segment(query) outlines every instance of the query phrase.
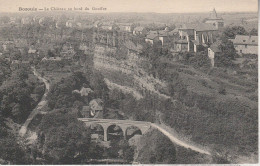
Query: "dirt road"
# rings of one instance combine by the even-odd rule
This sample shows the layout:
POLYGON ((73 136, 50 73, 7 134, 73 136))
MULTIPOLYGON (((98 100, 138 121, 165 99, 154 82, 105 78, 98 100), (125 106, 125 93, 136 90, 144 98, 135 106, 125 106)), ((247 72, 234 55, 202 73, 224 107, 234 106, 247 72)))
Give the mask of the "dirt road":
POLYGON ((151 123, 152 127, 156 128, 157 129, 170 139, 172 142, 180 146, 185 147, 185 148, 190 149, 203 154, 211 155, 212 154, 208 151, 201 148, 199 148, 195 146, 185 142, 179 139, 173 134, 168 130, 164 128, 164 127, 154 123, 151 123))
POLYGON ((35 108, 30 114, 25 122, 19 131, 19 135, 22 136, 24 136, 26 134, 28 125, 29 125, 33 118, 38 114, 40 109, 47 104, 46 98, 47 94, 49 91, 50 86, 49 82, 45 78, 41 77, 39 73, 38 73, 34 67, 32 67, 33 72, 35 76, 39 79, 44 82, 45 86, 46 87, 45 92, 41 100, 35 108))

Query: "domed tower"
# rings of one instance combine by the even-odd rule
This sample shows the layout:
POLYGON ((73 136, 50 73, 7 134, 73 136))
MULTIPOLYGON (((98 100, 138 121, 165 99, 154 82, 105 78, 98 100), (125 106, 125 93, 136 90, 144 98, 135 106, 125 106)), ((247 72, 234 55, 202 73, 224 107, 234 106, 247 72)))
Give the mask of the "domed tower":
POLYGON ((214 10, 210 12, 210 17, 208 18, 215 19, 217 18, 217 14, 215 8, 212 9, 214 10))
POLYGON ((224 27, 224 22, 223 18, 222 18, 218 16, 216 11, 214 7, 213 11, 210 12, 209 17, 204 20, 204 22, 212 25, 216 27, 216 29, 219 29, 224 27))

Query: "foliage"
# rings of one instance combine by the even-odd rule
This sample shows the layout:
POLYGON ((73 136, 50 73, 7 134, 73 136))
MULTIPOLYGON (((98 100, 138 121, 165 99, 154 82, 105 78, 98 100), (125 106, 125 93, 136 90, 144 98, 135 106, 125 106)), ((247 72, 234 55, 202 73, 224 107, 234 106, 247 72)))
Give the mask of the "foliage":
POLYGON ((218 94, 226 95, 226 90, 224 86, 222 84, 219 88, 218 92, 220 93, 218 94))
POLYGON ((14 121, 19 123, 23 122, 33 108, 38 100, 34 101, 31 96, 36 88, 39 90, 36 92, 39 97, 41 96, 43 91, 41 89, 44 87, 40 87, 36 85, 40 83, 31 76, 29 78, 29 72, 25 68, 21 68, 12 72, 12 75, 6 80, 5 80, 0 88, 0 92, 1 110, 3 116, 12 118, 14 121))
POLYGON ((210 66, 209 58, 208 57, 207 52, 199 52, 197 53, 193 56, 194 57, 189 58, 189 64, 190 64, 195 68, 200 68, 204 67, 205 68, 209 68, 210 66))
POLYGON ((221 50, 221 53, 220 53, 215 56, 215 66, 222 67, 233 67, 233 63, 232 60, 234 60, 237 55, 236 51, 233 44, 227 37, 223 36, 222 35, 221 42, 221 43, 218 48, 221 50))
POLYGON ((0 87, 4 80, 5 81, 9 76, 10 78, 11 73, 10 64, 9 62, 4 60, 5 59, 0 58, 0 87))
POLYGON ((124 139, 119 141, 115 139, 112 139, 110 144, 110 148, 106 151, 108 152, 108 157, 113 158, 120 158, 127 162, 127 163, 131 163, 133 162, 134 154, 134 148, 129 145, 128 141, 124 139))
POLYGON ((249 34, 254 36, 258 36, 258 30, 254 28, 249 32, 249 34))
POLYGON ((71 75, 64 79, 62 79, 57 83, 52 86, 50 91, 48 95, 48 105, 51 109, 56 108, 68 108, 72 107, 74 102, 79 101, 86 103, 87 103, 92 99, 97 98, 101 98, 104 102, 107 97, 107 93, 108 89, 105 83, 104 83, 102 75, 89 71, 88 73, 76 72, 72 73, 71 75), (79 90, 84 86, 85 88, 89 88, 93 90, 95 92, 90 95, 86 97, 80 97, 72 93, 73 90, 79 90))
POLYGON ((155 132, 149 132, 144 135, 140 143, 140 151, 138 152, 137 161, 141 162, 143 164, 175 164, 176 162, 176 152, 177 154, 175 147, 169 139, 162 134, 157 131, 153 131, 155 132))
POLYGON ((225 28, 224 32, 223 33, 224 37, 229 38, 227 39, 235 38, 236 35, 246 35, 248 34, 245 29, 244 27, 240 26, 232 26, 234 27, 229 27, 225 28))
POLYGON ((41 145, 45 151, 43 154, 47 160, 47 163, 60 164, 77 164, 81 163, 85 161, 89 158, 91 154, 90 147, 90 130, 86 128, 83 122, 79 122, 77 119, 77 115, 68 113, 72 111, 65 109, 58 109, 60 110, 55 110, 51 113, 43 117, 40 126, 39 124, 39 129, 41 137, 45 136, 45 139, 39 141, 41 145))
MULTIPOLYGON (((2 134, 3 134, 1 130, 0 131, 0 149, 1 153, 0 154, 0 158, 6 161, 5 165, 6 164, 27 164, 31 163, 30 159, 29 158, 27 153, 26 155, 26 151, 17 143, 18 141, 13 134, 9 133, 5 136, 3 138, 2 134)), ((0 128, 2 128, 1 125, 0 128)))

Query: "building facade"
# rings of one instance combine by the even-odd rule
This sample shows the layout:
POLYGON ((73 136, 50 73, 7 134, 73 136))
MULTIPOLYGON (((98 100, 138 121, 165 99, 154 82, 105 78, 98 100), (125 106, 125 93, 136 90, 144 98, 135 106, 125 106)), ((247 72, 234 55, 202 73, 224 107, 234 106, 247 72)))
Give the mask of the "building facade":
POLYGON ((212 25, 204 23, 197 24, 193 24, 189 23, 190 24, 185 24, 178 28, 179 38, 180 39, 176 41, 177 48, 176 46, 178 52, 178 50, 180 51, 197 52, 206 48, 216 40, 217 29, 212 25))
POLYGON ((220 41, 213 43, 208 49, 208 56, 210 60, 212 68, 213 67, 215 66, 215 60, 216 56, 218 56, 221 52, 220 48, 219 50, 220 41))
POLYGON ((235 39, 230 40, 233 42, 233 43, 236 50, 239 55, 246 54, 258 54, 258 36, 254 36, 240 35, 236 35, 235 39))

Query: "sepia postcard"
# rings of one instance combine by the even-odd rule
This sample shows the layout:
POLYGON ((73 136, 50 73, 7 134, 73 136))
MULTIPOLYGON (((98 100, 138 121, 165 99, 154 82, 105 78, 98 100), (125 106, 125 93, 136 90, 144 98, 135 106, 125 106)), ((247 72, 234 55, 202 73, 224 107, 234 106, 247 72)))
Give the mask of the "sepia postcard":
POLYGON ((0 165, 113 165, 176 164, 180 165, 193 164, 199 165, 204 164, 259 165, 258 84, 258 0, 252 0, 8 0, 0 0, 0 165))

